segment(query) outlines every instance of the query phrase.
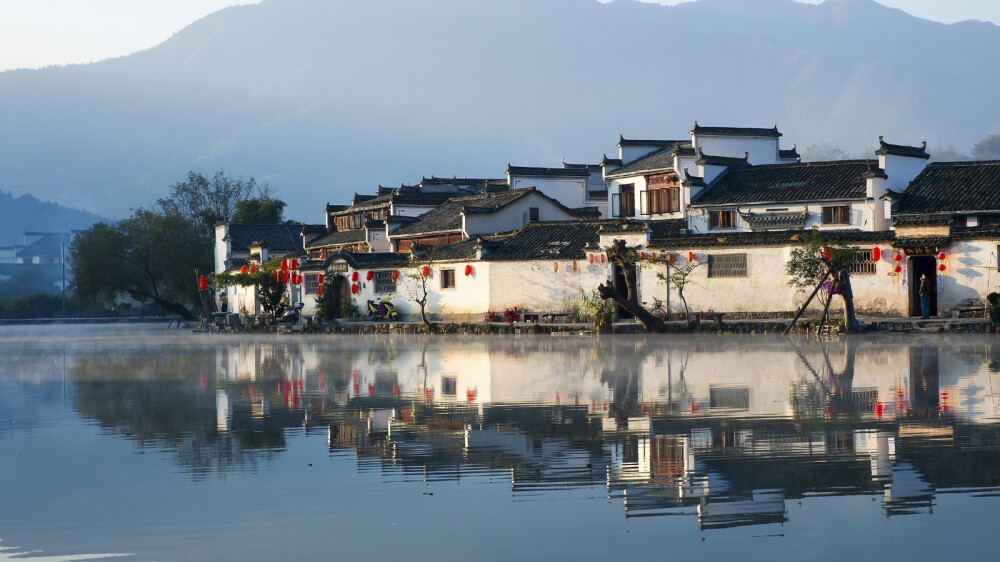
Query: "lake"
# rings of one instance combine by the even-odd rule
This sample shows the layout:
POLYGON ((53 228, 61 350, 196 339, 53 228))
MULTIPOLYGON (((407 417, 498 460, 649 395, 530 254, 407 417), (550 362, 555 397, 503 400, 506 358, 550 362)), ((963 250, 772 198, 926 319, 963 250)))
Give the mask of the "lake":
POLYGON ((0 327, 0 560, 125 560, 316 559, 523 560, 700 557, 704 559, 988 559, 996 556, 1000 535, 993 529, 1000 507, 1000 348, 996 337, 943 335, 844 337, 830 340, 752 336, 251 336, 192 334, 156 326, 0 327))

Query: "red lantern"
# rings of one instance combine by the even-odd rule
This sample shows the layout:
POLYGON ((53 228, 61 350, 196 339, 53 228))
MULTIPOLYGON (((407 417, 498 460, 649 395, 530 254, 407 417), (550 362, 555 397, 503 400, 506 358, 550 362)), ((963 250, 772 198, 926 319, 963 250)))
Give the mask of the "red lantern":
POLYGON ((938 270, 942 272, 946 270, 946 265, 942 263, 938 265, 938 270))
POLYGON ((282 275, 280 270, 276 271, 275 272, 275 281, 280 284, 282 275))
POLYGON ((371 281, 373 278, 373 271, 369 270, 366 275, 366 279, 367 281, 371 281))
POLYGON ((352 283, 351 288, 351 292, 356 295, 358 293, 359 289, 358 285, 356 283, 352 283))
POLYGON ((472 274, 473 270, 472 266, 467 264, 465 267, 465 276, 469 276, 472 274))
POLYGON ((901 254, 897 253, 894 257, 894 261, 899 262, 903 259, 901 254))
POLYGON ((554 272, 558 272, 559 267, 558 262, 553 262, 553 268, 554 272))
POLYGON ((604 264, 605 262, 605 254, 601 254, 600 259, 601 263, 604 264))
POLYGON ((359 272, 356 271, 352 272, 351 279, 352 282, 357 282, 358 280, 358 273, 359 272))
POLYGON ((297 259, 291 259, 289 263, 289 268, 294 271, 298 269, 298 264, 297 259))
POLYGON ((646 258, 646 253, 644 252, 640 252, 640 260, 645 260, 646 258))
POLYGON ((322 274, 318 274, 317 277, 317 282, 320 286, 321 285, 324 283, 325 279, 324 275, 322 274))
POLYGON ((398 270, 393 270, 391 273, 391 279, 394 281, 398 280, 399 274, 398 270))
POLYGON ((688 257, 688 261, 690 262, 694 262, 696 257, 694 252, 690 252, 689 250, 688 257))
POLYGON ((654 260, 658 259, 657 258, 657 253, 655 252, 654 251, 651 255, 651 259, 654 260))
POLYGON ((322 296, 323 294, 323 285, 321 284, 317 286, 317 296, 322 296))
POLYGON ((300 285, 302 284, 303 276, 295 273, 294 278, 294 284, 296 285, 300 285))
POLYGON ((430 269, 429 266, 423 266, 422 271, 423 278, 424 277, 429 277, 430 273, 430 269))
POLYGON ((595 255, 590 253, 588 257, 589 263, 593 264, 595 261, 595 255))
POLYGON ((828 261, 832 259, 832 256, 830 248, 823 247, 823 257, 828 261))
POLYGON ((256 267, 255 265, 250 267, 250 273, 257 273, 258 271, 257 265, 256 267))
POLYGON ((283 271, 282 274, 282 282, 286 284, 289 282, 290 276, 289 272, 287 271, 283 271))
POLYGON ((880 261, 881 256, 881 252, 880 248, 876 247, 872 249, 872 257, 873 261, 880 261))
POLYGON ((208 283, 207 282, 207 278, 203 275, 198 277, 198 284, 199 290, 207 290, 208 283))
POLYGON ((283 271, 287 271, 288 269, 288 260, 286 259, 282 259, 281 262, 281 268, 283 271))
POLYGON ((668 263, 672 264, 675 262, 676 256, 676 255, 672 253, 668 253, 667 255, 667 259, 668 263))
POLYGON ((942 252, 937 255, 937 259, 939 260, 943 260, 946 258, 946 254, 943 252, 942 252))
POLYGON ((247 274, 249 270, 248 266, 244 265, 240 268, 241 274, 247 274))
POLYGON ((899 273, 902 271, 902 267, 898 265, 896 265, 894 269, 894 272, 898 274, 899 273))

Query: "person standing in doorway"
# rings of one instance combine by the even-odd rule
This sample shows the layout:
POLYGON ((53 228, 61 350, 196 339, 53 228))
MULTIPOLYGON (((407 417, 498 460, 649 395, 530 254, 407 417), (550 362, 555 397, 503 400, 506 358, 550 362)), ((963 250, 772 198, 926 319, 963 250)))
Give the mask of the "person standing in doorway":
POLYGON ((920 279, 920 284, 918 293, 919 295, 921 307, 922 319, 929 319, 930 314, 931 283, 927 278, 926 274, 921 274, 920 279))
POLYGON ((219 308, 221 312, 228 312, 228 298, 226 292, 220 292, 219 299, 219 308))

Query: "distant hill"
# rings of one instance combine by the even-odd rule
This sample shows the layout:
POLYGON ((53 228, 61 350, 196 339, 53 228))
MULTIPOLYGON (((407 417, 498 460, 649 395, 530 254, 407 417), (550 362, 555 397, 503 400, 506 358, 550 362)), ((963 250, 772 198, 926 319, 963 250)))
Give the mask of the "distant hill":
POLYGON ((106 219, 89 212, 65 207, 54 203, 41 201, 30 195, 15 197, 9 192, 0 191, 0 246, 7 246, 24 244, 24 231, 37 232, 50 232, 67 233, 72 230, 80 230, 88 228, 93 224, 106 219))
POLYGON ((507 163, 534 165, 599 161, 603 152, 613 153, 619 133, 632 138, 683 137, 696 119, 703 125, 780 126, 783 147, 830 143, 853 155, 876 146, 878 134, 894 143, 954 146, 960 153, 988 134, 1000 132, 1000 27, 979 21, 946 25, 919 19, 868 0, 830 0, 817 6, 786 0, 701 0, 671 7, 620 0, 605 4, 592 0, 268 0, 256 5, 228 8, 196 22, 157 47, 130 56, 94 64, 0 73, 0 187, 113 216, 124 216, 131 207, 150 204, 190 170, 210 173, 219 169, 270 181, 292 216, 319 223, 325 202, 345 202, 354 192, 419 180, 421 175, 500 177, 507 163))

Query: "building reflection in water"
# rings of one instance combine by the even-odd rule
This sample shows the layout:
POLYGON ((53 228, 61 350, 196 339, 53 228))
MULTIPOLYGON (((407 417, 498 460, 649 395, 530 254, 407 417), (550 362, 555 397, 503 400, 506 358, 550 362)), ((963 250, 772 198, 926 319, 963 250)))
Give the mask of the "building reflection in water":
POLYGON ((215 440, 231 439, 234 451, 280 449, 288 428, 326 432, 330 451, 356 455, 359 470, 375 469, 408 480, 462 479, 484 474, 508 478, 515 500, 546 489, 578 486, 603 487, 609 497, 622 501, 625 517, 669 515, 694 516, 702 529, 786 522, 788 501, 826 495, 869 495, 880 498, 886 516, 932 512, 937 492, 953 488, 992 488, 1000 486, 1000 463, 1000 431, 997 399, 999 350, 983 339, 977 343, 851 338, 828 342, 777 339, 617 338, 408 339, 400 336, 373 339, 248 341, 228 343, 213 350, 215 440))

